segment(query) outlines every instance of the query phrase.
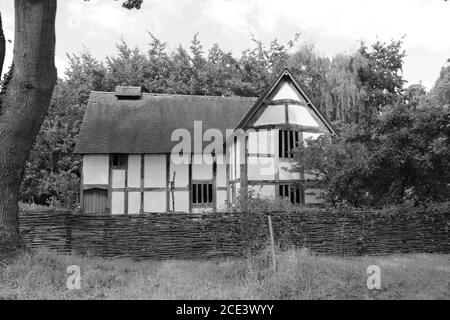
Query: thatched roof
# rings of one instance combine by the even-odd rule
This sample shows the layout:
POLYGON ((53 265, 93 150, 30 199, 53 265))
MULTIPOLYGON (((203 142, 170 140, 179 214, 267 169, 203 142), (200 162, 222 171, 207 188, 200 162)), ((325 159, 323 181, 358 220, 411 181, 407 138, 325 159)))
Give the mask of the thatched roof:
POLYGON ((179 142, 171 142, 171 134, 175 129, 184 128, 190 131, 193 136, 194 121, 203 121, 203 131, 212 128, 220 129, 225 136, 225 129, 234 129, 239 122, 256 100, 256 98, 234 97, 199 96, 156 94, 142 94, 142 99, 120 99, 114 93, 104 92, 91 92, 76 146, 75 152, 84 154, 93 153, 170 153, 173 146, 179 142))

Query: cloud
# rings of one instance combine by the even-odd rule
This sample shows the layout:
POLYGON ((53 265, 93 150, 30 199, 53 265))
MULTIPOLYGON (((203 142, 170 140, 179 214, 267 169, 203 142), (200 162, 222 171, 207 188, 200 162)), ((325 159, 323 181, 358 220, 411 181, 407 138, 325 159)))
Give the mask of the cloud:
POLYGON ((290 24, 302 30, 314 30, 325 36, 333 37, 338 36, 354 40, 363 39, 372 40, 378 37, 385 40, 407 36, 405 41, 412 45, 423 45, 438 49, 450 48, 450 43, 442 40, 442 32, 450 29, 450 4, 437 0, 384 0, 372 1, 350 0, 317 0, 313 1, 285 0, 248 0, 243 3, 239 0, 210 0, 203 10, 204 15, 210 18, 211 23, 219 24, 223 28, 223 32, 247 32, 251 29, 261 33, 274 34, 279 23, 290 24))
POLYGON ((88 37, 94 38, 104 35, 121 35, 128 39, 144 35, 147 30, 157 32, 163 28, 168 28, 167 21, 177 16, 179 21, 183 21, 183 7, 192 2, 192 0, 160 1, 145 0, 143 5, 140 10, 127 10, 121 7, 120 2, 110 1, 91 0, 87 2, 81 1, 72 1, 68 3, 66 10, 67 15, 66 20, 67 29, 70 31, 82 32, 88 37))
POLYGON ((107 3, 96 0, 92 0, 88 2, 80 1, 72 1, 67 4, 67 14, 66 21, 67 29, 71 31, 82 31, 88 37, 95 37, 112 32, 119 33, 131 29, 138 19, 129 14, 117 3, 111 2, 107 3))

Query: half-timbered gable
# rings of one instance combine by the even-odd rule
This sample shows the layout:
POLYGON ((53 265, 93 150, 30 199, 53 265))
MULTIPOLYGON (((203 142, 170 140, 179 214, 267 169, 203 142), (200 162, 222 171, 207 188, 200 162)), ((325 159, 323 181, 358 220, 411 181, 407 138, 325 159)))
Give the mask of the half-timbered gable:
POLYGON ((317 203, 315 195, 318 191, 314 187, 313 176, 306 173, 292 172, 292 164, 294 155, 291 151, 308 138, 315 138, 323 134, 335 134, 333 129, 320 113, 297 83, 288 70, 285 70, 272 84, 246 113, 236 127, 237 135, 230 149, 230 154, 235 155, 236 161, 231 161, 230 179, 231 197, 232 201, 236 201, 236 196, 242 188, 262 196, 271 198, 284 197, 288 198, 294 203, 317 203), (242 159, 247 159, 246 163, 240 163, 238 153, 244 153, 242 159))

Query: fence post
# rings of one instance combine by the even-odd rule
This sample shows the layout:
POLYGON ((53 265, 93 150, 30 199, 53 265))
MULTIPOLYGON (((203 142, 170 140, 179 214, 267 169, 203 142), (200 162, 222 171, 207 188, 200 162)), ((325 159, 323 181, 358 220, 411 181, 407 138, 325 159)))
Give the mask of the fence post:
POLYGON ((275 247, 273 230, 272 223, 271 215, 268 215, 268 221, 270 234, 271 244, 271 248, 273 263, 273 269, 275 273, 277 271, 277 267, 275 251, 275 247))

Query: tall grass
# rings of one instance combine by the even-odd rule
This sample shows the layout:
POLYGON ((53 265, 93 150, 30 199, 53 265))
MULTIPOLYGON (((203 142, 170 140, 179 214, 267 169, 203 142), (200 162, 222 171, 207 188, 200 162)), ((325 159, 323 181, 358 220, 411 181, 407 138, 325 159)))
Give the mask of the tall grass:
POLYGON ((7 299, 450 299, 450 255, 406 255, 400 256, 343 258, 314 256, 305 250, 277 251, 278 268, 276 272, 272 272, 270 251, 266 249, 245 259, 233 260, 191 261, 154 261, 108 260, 86 256, 62 255, 41 251, 34 254, 26 253, 10 264, 0 263, 0 298, 7 299), (381 290, 369 291, 366 287, 367 267, 373 264, 379 265, 381 269, 381 290), (68 265, 78 265, 81 270, 81 290, 67 290, 66 281, 69 276, 66 272, 68 265))

